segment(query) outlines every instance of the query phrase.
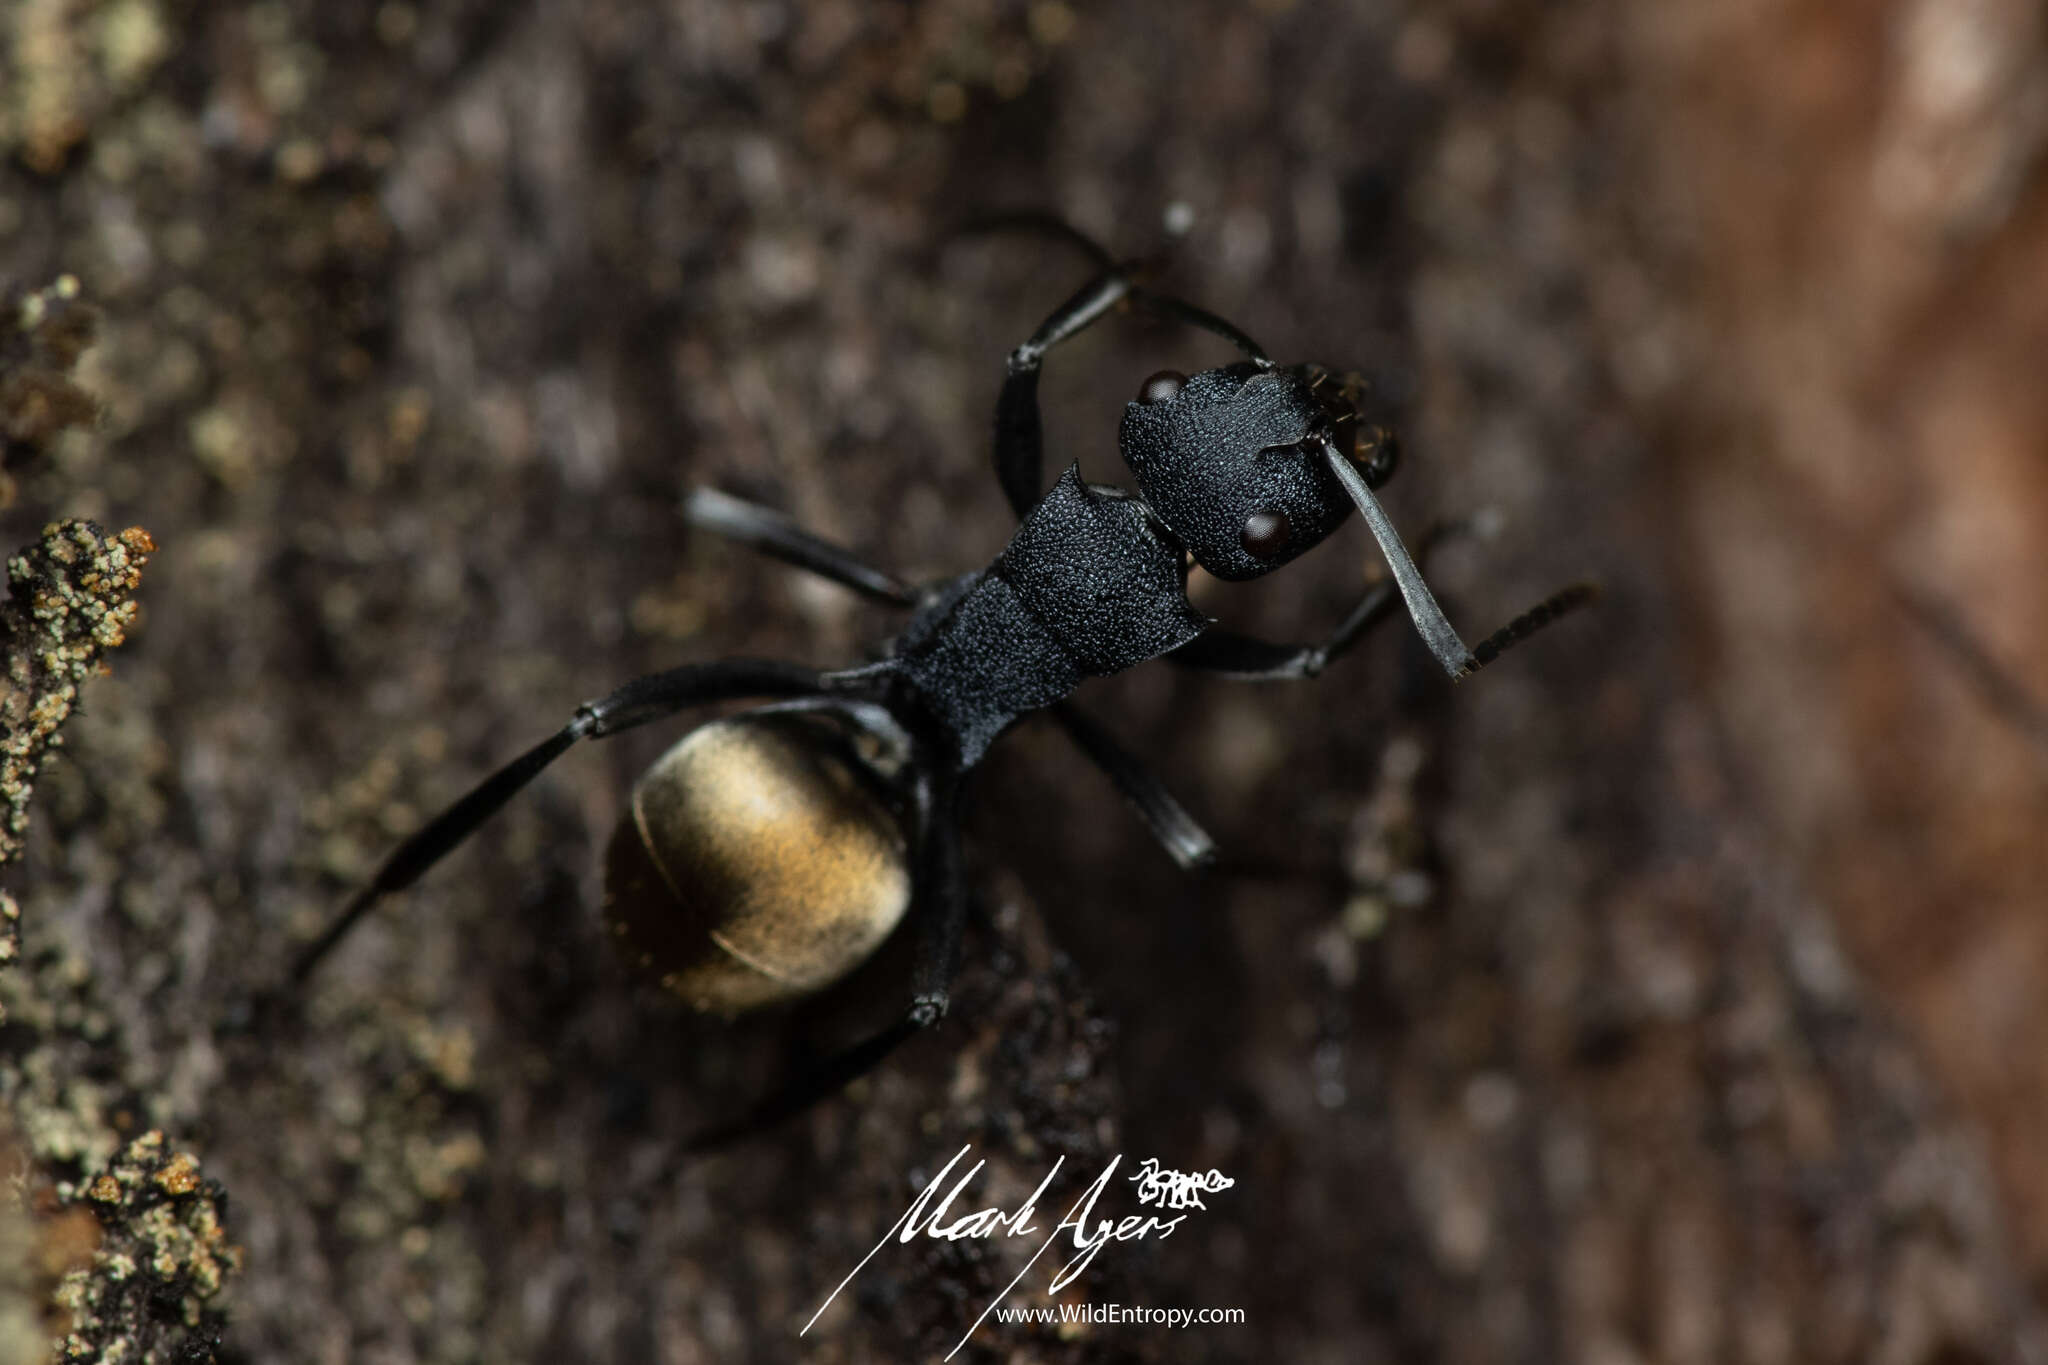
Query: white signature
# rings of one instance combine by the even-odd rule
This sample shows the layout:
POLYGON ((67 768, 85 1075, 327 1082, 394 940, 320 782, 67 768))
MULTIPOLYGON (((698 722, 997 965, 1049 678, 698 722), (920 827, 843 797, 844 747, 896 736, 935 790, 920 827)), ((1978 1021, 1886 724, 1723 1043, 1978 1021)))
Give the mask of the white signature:
MULTIPOLYGON (((1060 1157, 1029 1197, 1011 1211, 992 1206, 952 1217, 953 1206, 986 1165, 979 1159, 940 1196, 950 1176, 971 1153, 972 1145, 963 1146, 916 1197, 906 1211, 823 1302, 799 1334, 804 1335, 851 1281, 893 1239, 906 1245, 920 1236, 951 1241, 1028 1236, 1040 1230, 1031 1222, 1038 1202, 1049 1190, 1067 1158, 1060 1157)), ((1076 1281, 1107 1242, 1141 1241, 1150 1236, 1168 1237, 1190 1214, 1182 1212, 1163 1219, 1155 1214, 1131 1215, 1116 1220, 1095 1217, 1095 1207, 1123 1158, 1114 1155, 1011 1281, 988 1305, 945 1359, 950 1360, 1061 1234, 1071 1228, 1075 1254, 1051 1279, 1047 1293, 1054 1296, 1076 1281)), ((1230 1188, 1235 1182, 1215 1170, 1195 1174, 1166 1169, 1149 1156, 1130 1179, 1136 1185, 1139 1204, 1164 1210, 1207 1209, 1200 1196, 1230 1188)))
POLYGON ((1176 1209, 1197 1208, 1207 1210, 1200 1194, 1217 1192, 1230 1188, 1235 1182, 1214 1169, 1198 1174, 1181 1172, 1162 1168, 1155 1158, 1147 1157, 1131 1180, 1139 1185, 1138 1197, 1141 1204, 1149 1205, 1157 1203, 1164 1207, 1176 1209))

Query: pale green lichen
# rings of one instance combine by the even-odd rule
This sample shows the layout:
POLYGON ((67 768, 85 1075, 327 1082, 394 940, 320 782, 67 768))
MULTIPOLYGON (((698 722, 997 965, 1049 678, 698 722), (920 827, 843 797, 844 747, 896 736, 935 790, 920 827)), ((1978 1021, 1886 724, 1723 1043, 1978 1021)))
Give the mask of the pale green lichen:
POLYGON ((186 1153, 167 1153, 163 1133, 152 1131, 134 1140, 106 1168, 80 1188, 59 1187, 63 1198, 90 1207, 101 1226, 101 1240, 91 1265, 66 1274, 54 1300, 71 1315, 70 1331, 55 1345, 55 1359, 68 1365, 109 1365, 120 1360, 146 1365, 209 1359, 221 1326, 221 1311, 213 1304, 230 1274, 239 1269, 243 1252, 229 1243, 222 1223, 223 1194, 217 1184, 200 1178, 198 1161, 186 1153))
POLYGON ((59 730, 75 706, 78 686, 96 673, 102 653, 120 644, 136 610, 131 595, 154 544, 139 527, 111 537, 88 522, 71 522, 46 526, 42 544, 8 561, 11 600, 0 611, 0 640, 6 645, 7 691, 0 705, 0 862, 12 861, 19 853, 35 776, 49 750, 61 742, 59 730))

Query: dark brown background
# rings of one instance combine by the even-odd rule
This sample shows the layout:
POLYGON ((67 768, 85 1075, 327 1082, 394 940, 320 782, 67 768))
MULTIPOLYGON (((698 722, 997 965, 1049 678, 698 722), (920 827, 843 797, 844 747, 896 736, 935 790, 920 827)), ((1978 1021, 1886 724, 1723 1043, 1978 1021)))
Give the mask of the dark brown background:
MULTIPOLYGON (((119 1125, 160 1125, 227 1184, 248 1262, 227 1352, 249 1360, 890 1360, 942 1355, 1008 1270, 1002 1255, 925 1245, 877 1262, 802 1344, 795 1329, 950 1152, 975 1142, 1012 1198, 1060 1152, 1222 1169, 1238 1183, 1170 1241, 1105 1252, 1094 1302, 1246 1309, 1245 1328, 1099 1327, 1071 1338, 984 1327, 979 1360, 1992 1361, 2042 1359, 2037 1302, 2048 1273, 2048 923, 2043 908, 2048 452, 2048 33, 2026 0, 1286 5, 384 4, 14 1, 0 105, 0 278, 28 287, 72 270, 106 315, 85 375, 108 414, 23 475, 4 545, 60 514, 147 525, 163 548, 141 587, 146 615, 40 793, 35 858, 16 873, 34 964, 7 984, 16 1116, 68 1115, 85 1158, 119 1125), (678 497, 705 482, 773 504, 907 574, 985 563, 1007 534, 985 447, 1002 356, 1086 271, 1041 242, 940 243, 946 226, 989 208, 1048 207, 1132 253, 1158 248, 1173 203, 1194 211, 1166 279, 1287 357, 1358 367, 1379 379, 1410 455, 1388 497, 1402 524, 1485 511, 1499 533, 1448 551, 1434 577, 1468 635, 1576 576, 1603 579, 1604 604, 1454 689, 1402 628, 1308 687, 1237 688, 1152 667, 1085 693, 1253 872, 1187 880, 1049 731, 1027 726, 980 774, 971 873, 983 907, 955 1017, 852 1096, 735 1153, 687 1165, 673 1142, 779 1056, 778 1026, 712 1030, 626 982, 595 918, 597 852, 657 734, 580 752, 333 960, 295 1026, 257 1044, 214 1029, 417 820, 616 681, 679 661, 748 653, 843 663, 889 627, 840 593, 682 530, 678 497)), ((1221 360, 1202 337, 1115 321, 1054 356, 1045 382, 1053 458, 1112 479, 1118 407, 1151 369, 1221 360)), ((1268 584, 1199 599, 1236 623, 1299 638, 1336 620, 1373 559, 1358 527, 1268 584)))

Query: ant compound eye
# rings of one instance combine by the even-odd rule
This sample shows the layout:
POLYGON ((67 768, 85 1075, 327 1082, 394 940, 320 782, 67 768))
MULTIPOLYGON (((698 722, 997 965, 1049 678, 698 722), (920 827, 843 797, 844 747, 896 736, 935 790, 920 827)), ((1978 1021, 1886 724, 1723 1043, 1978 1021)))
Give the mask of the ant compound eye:
POLYGON ((1251 513, 1245 520, 1241 534, 1241 544, 1246 552, 1258 558, 1268 558, 1286 549, 1290 538, 1291 529, 1285 514, 1275 510, 1262 510, 1251 513))
POLYGON ((1149 405, 1169 401, 1178 396, 1187 382, 1186 375, 1170 370, 1162 370, 1148 377, 1140 387, 1137 402, 1149 405))

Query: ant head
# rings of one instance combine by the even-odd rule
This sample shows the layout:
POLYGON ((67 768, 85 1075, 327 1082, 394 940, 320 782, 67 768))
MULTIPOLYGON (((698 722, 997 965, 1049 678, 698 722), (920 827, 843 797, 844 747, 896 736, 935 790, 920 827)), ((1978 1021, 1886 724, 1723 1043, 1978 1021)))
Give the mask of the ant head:
POLYGON ((1359 417, 1364 381, 1307 365, 1283 368, 1250 360, 1188 377, 1166 370, 1148 378, 1124 412, 1119 447, 1146 500, 1206 571, 1225 580, 1255 579, 1323 541, 1350 513, 1355 503, 1330 466, 1325 448, 1333 446, 1356 465, 1370 487, 1378 487, 1393 471, 1397 453, 1391 435, 1359 417))

